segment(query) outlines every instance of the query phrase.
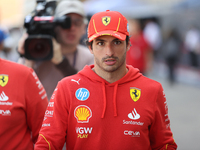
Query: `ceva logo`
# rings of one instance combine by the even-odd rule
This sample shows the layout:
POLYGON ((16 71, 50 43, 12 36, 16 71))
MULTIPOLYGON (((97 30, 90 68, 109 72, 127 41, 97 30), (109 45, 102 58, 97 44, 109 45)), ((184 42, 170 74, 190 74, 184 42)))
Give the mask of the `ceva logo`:
POLYGON ((10 116, 11 114, 10 110, 0 110, 0 115, 5 116, 10 116))
POLYGON ((134 137, 140 137, 140 132, 138 131, 133 131, 125 130, 124 133, 124 135, 126 135, 134 137))
POLYGON ((80 88, 76 91, 75 95, 78 100, 84 101, 88 99, 90 94, 88 90, 84 88, 80 88))

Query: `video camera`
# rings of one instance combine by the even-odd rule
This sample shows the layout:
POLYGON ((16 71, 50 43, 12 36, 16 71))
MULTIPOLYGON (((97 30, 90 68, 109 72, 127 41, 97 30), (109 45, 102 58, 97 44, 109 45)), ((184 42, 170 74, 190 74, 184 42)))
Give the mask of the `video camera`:
POLYGON ((65 29, 69 29, 71 26, 71 20, 68 16, 64 16, 57 18, 54 17, 54 13, 57 3, 56 1, 50 1, 46 2, 45 0, 37 0, 37 5, 35 9, 32 13, 32 15, 25 16, 24 27, 27 29, 28 37, 25 41, 24 50, 25 48, 25 53, 24 57, 30 60, 50 60, 53 56, 53 48, 52 37, 56 38, 56 34, 55 34, 54 30, 56 26, 60 26, 65 29))

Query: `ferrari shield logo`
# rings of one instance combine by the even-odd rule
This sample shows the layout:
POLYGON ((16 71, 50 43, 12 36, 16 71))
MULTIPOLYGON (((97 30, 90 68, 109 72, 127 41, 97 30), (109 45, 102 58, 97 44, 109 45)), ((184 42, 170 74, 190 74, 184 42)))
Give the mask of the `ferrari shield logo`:
POLYGON ((130 90, 130 95, 132 99, 134 102, 138 101, 141 95, 141 90, 137 88, 131 87, 130 90))
POLYGON ((3 88, 8 82, 8 75, 5 75, 1 74, 0 77, 0 84, 3 88))
POLYGON ((110 23, 111 19, 110 17, 106 16, 102 18, 102 23, 106 26, 110 23))

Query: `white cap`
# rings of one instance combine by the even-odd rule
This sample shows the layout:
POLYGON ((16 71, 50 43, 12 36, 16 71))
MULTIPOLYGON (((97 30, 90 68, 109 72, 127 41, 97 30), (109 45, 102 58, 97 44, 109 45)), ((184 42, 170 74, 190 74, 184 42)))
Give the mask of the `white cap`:
POLYGON ((82 2, 78 0, 61 0, 58 4, 55 11, 55 17, 60 17, 70 13, 75 13, 80 15, 84 17, 85 17, 84 6, 82 2))

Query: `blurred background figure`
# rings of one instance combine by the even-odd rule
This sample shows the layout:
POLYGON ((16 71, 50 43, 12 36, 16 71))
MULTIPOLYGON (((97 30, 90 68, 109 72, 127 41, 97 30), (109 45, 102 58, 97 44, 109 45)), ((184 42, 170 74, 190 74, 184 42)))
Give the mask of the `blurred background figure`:
POLYGON ((9 30, 10 29, 4 28, 2 28, 0 32, 1 32, 0 34, 1 34, 0 36, 3 36, 4 37, 3 40, 0 50, 0 58, 1 58, 12 61, 17 62, 17 61, 19 57, 19 56, 16 50, 16 33, 14 28, 9 30))
MULTIPOLYGON (((55 38, 53 38, 53 58, 50 60, 34 61, 26 59, 22 59, 20 58, 19 62, 33 68, 41 81, 47 93, 48 98, 49 100, 58 82, 64 77, 75 74, 79 71, 86 65, 93 64, 93 55, 89 52, 88 48, 80 44, 80 40, 85 33, 87 31, 85 30, 87 23, 86 15, 85 14, 83 4, 80 0, 62 0, 57 3, 54 16, 57 18, 65 16, 69 17, 71 20, 71 28, 64 28, 58 25, 55 29, 55 38)), ((20 40, 18 46, 18 50, 22 55, 25 52, 24 47, 25 41, 29 35, 24 34, 20 40)))
POLYGON ((175 81, 175 69, 177 62, 179 62, 180 55, 181 53, 181 49, 182 43, 179 35, 178 34, 176 29, 174 28, 172 29, 168 31, 166 36, 163 42, 163 43, 162 47, 163 45, 162 51, 163 49, 165 59, 169 72, 168 78, 170 83, 173 84, 175 81))
POLYGON ((151 47, 148 42, 144 37, 143 30, 142 32, 141 27, 139 21, 135 19, 129 19, 128 24, 129 22, 129 29, 131 46, 128 52, 127 51, 127 56, 126 60, 127 64, 131 65, 134 67, 139 69, 141 73, 142 73, 145 75, 149 72, 151 71, 153 62, 153 52, 151 47))
POLYGON ((4 46, 4 41, 6 37, 5 34, 1 28, 0 30, 0 52, 3 50, 4 46))
POLYGON ((185 41, 184 42, 186 51, 190 54, 189 55, 191 66, 196 68, 199 67, 198 57, 200 56, 198 56, 200 53, 200 31, 198 27, 194 26, 192 26, 186 33, 185 37, 185 41))
POLYGON ((154 59, 157 59, 158 55, 157 57, 159 51, 162 44, 162 35, 160 26, 154 21, 152 20, 154 19, 147 19, 145 23, 144 30, 143 29, 144 33, 144 36, 145 38, 148 42, 152 48, 153 50, 154 55, 154 59))

